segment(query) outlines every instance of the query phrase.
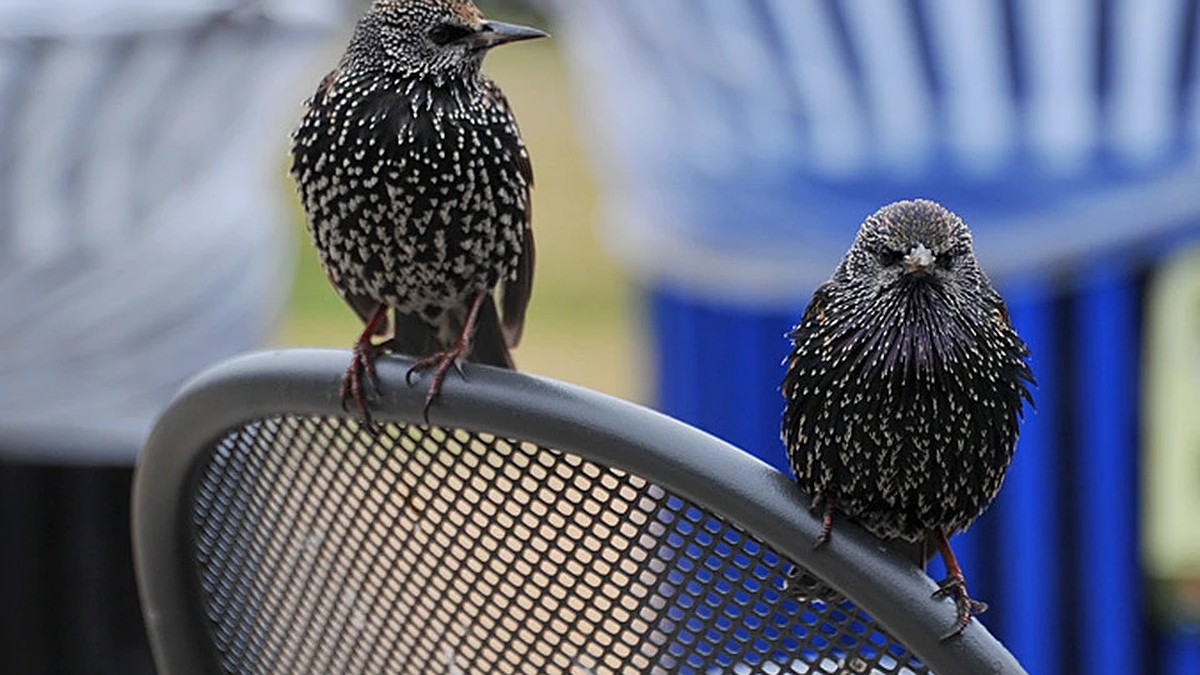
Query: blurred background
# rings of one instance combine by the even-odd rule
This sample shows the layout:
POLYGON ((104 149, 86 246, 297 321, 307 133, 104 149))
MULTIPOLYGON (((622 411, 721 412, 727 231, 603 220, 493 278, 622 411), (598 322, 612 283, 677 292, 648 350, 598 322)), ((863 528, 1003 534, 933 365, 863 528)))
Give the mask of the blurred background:
MULTIPOLYGON (((1200 267, 1200 1, 1172 0, 494 0, 479 3, 489 16, 551 28, 555 38, 498 49, 486 64, 514 106, 534 162, 538 272, 527 332, 515 356, 519 368, 650 404, 713 433, 785 470, 778 432, 784 335, 845 250, 862 219, 884 203, 917 196, 939 200, 972 225, 979 254, 1034 353, 1037 411, 1028 415, 1009 478, 995 507, 955 544, 977 595, 993 605, 982 619, 1034 673, 1200 673, 1200 267)), ((18 672, 149 672, 128 569, 127 501, 131 462, 152 420, 187 376, 234 353, 268 346, 350 347, 360 328, 321 275, 286 171, 287 136, 313 86, 340 56, 361 0, 0 0, 0 542, 0 645, 18 672)))

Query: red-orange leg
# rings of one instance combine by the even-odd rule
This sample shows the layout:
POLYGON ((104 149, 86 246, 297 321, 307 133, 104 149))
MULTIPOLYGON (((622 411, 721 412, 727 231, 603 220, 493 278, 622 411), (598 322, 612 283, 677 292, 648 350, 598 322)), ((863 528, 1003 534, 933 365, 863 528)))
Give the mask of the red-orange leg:
POLYGON ((451 366, 455 367, 465 379, 465 374, 462 369, 461 362, 470 351, 471 340, 483 302, 488 298, 488 292, 484 291, 478 294, 472 304, 460 333, 453 345, 445 351, 434 354, 415 363, 407 372, 406 379, 409 385, 413 386, 413 377, 417 372, 433 366, 434 370, 431 386, 426 398, 424 413, 425 422, 429 424, 429 411, 433 402, 439 395, 446 376, 451 366))
POLYGON ((830 539, 832 531, 834 511, 836 507, 836 499, 827 495, 826 497, 818 497, 814 502, 814 508, 823 506, 822 526, 814 544, 814 549, 820 548, 830 539))
POLYGON ((352 361, 342 378, 340 388, 343 409, 349 410, 348 402, 353 401, 362 413, 365 422, 369 427, 372 423, 368 405, 371 392, 378 396, 379 385, 375 367, 375 361, 379 349, 371 342, 371 338, 376 334, 380 326, 386 320, 388 305, 380 304, 367 323, 364 330, 354 345, 352 361))
POLYGON ((954 596, 957 612, 957 620, 949 634, 942 636, 942 640, 947 640, 960 634, 968 624, 972 616, 985 612, 988 607, 986 603, 976 601, 969 597, 965 577, 950 546, 948 538, 944 532, 939 529, 934 536, 947 571, 947 577, 939 583, 939 590, 933 594, 934 600, 954 596))

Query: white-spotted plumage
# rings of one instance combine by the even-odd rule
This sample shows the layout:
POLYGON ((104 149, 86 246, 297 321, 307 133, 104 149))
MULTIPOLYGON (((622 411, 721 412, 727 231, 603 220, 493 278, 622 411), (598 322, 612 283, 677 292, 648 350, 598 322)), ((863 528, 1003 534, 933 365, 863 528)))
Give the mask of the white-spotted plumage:
MULTIPOLYGON (((975 259, 970 232, 960 218, 932 201, 919 200, 893 203, 868 218, 830 280, 818 288, 800 323, 790 333, 793 343, 782 388, 786 403, 781 433, 797 483, 825 512, 818 546, 831 534, 834 511, 843 513, 880 538, 909 541, 920 565, 939 549, 949 571, 936 596, 954 596, 958 618, 947 638, 959 634, 987 606, 970 598, 966 582, 949 545, 949 537, 966 528, 990 505, 1000 488, 1014 453, 1020 419, 1034 378, 1026 362, 1030 351, 1012 327, 1004 304, 975 259)), ((838 603, 841 597, 820 581, 800 571, 788 582, 796 596, 838 603)))
POLYGON ((801 321, 792 332, 793 345, 782 390, 787 401, 782 434, 793 471, 802 488, 816 500, 832 499, 842 511, 881 538, 921 542, 938 530, 948 535, 964 529, 994 500, 1013 455, 1020 417, 1032 377, 1026 362, 1029 351, 1012 327, 1004 304, 975 260, 969 230, 958 217, 931 201, 890 204, 869 218, 831 279, 817 290, 801 321))
POLYGON ((478 345, 493 354, 485 362, 512 366, 506 351, 518 342, 532 285, 533 239, 530 222, 531 163, 508 103, 499 88, 481 70, 483 56, 494 45, 535 36, 533 31, 515 35, 498 32, 500 28, 520 28, 486 21, 468 0, 376 0, 359 23, 341 64, 321 82, 293 136, 293 172, 323 268, 335 288, 366 323, 380 304, 396 312, 397 346, 418 356, 447 347, 462 329, 469 308, 480 295, 503 289, 503 330, 486 330, 498 317, 490 298, 481 316, 479 341, 486 343, 503 332, 502 345, 478 345))
POLYGON ((535 29, 485 20, 471 0, 375 0, 358 24, 342 61, 318 86, 292 139, 292 169, 322 266, 334 287, 365 324, 340 387, 343 401, 354 400, 369 421, 368 387, 379 390, 373 363, 384 349, 419 357, 409 373, 434 368, 425 413, 438 395, 449 368, 465 360, 513 369, 510 349, 519 343, 532 287, 535 251, 530 221, 531 164, 506 98, 480 68, 487 51, 498 45, 547 35, 535 29), (374 338, 392 332, 392 338, 376 344, 374 338))

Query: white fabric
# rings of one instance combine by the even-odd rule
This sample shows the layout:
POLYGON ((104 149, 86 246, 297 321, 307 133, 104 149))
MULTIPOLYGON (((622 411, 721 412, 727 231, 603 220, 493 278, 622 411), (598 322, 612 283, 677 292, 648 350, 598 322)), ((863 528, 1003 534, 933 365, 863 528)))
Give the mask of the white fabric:
POLYGON ((345 22, 347 2, 336 0, 0 0, 0 35, 79 35, 150 30, 177 27, 194 23, 218 14, 256 13, 282 24, 328 28, 345 22))
POLYGON ((0 452, 20 453, 30 438, 52 448, 55 438, 70 439, 78 461, 129 461, 153 420, 184 380, 211 363, 265 344, 281 308, 291 264, 282 179, 288 137, 309 87, 320 75, 314 52, 326 55, 326 37, 347 20, 347 5, 339 0, 235 3, 212 0, 0 0, 0 452), (96 438, 95 451, 116 455, 94 457, 86 439, 96 438), (235 21, 227 13, 234 3, 242 6, 235 21))

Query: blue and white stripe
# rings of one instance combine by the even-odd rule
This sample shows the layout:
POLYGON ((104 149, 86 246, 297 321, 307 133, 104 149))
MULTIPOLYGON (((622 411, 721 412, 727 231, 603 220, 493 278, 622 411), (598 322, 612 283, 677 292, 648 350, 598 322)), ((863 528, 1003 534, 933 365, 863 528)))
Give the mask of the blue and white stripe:
POLYGON ((0 433, 6 448, 126 448, 120 456, 73 456, 76 461, 128 461, 151 421, 182 381, 207 364, 264 343, 282 302, 289 262, 281 175, 287 140, 315 62, 313 53, 345 19, 340 0, 272 2, 201 0, 57 0, 0 2, 0 433))
POLYGON ((986 267, 1000 279, 1200 223, 1200 191, 1180 187, 1200 183, 1197 28, 1188 0, 918 0, 912 2, 787 0, 698 1, 666 0, 547 0, 560 19, 559 43, 570 53, 598 135, 596 146, 616 193, 609 231, 618 250, 642 276, 714 297, 779 306, 793 304, 829 272, 863 217, 885 202, 917 196, 938 199, 971 223, 986 267))

